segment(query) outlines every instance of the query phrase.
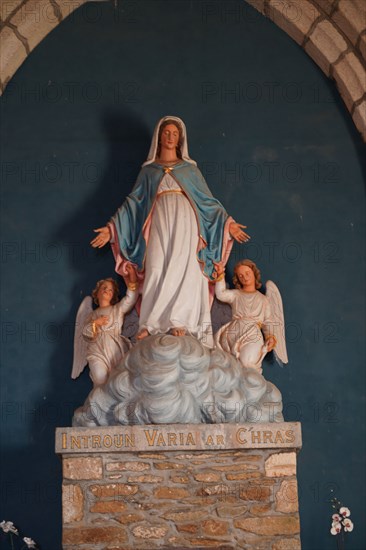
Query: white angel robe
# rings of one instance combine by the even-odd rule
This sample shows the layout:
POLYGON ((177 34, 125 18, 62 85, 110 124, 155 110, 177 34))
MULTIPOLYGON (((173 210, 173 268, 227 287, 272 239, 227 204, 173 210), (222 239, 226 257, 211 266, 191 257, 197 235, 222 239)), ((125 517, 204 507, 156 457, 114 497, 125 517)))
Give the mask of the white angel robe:
POLYGON ((261 366, 263 359, 267 352, 264 342, 263 334, 266 339, 273 331, 273 326, 274 322, 270 303, 267 297, 258 291, 250 292, 246 292, 239 289, 232 290, 226 289, 225 281, 223 280, 216 283, 215 292, 217 299, 223 302, 230 304, 232 308, 233 320, 221 327, 215 335, 215 343, 218 348, 230 353, 240 360, 244 367, 254 368, 262 372, 261 366))
POLYGON ((112 369, 116 367, 127 352, 131 346, 130 341, 121 334, 124 321, 125 314, 131 310, 137 301, 138 295, 138 291, 132 291, 128 289, 125 297, 116 304, 105 307, 100 307, 93 311, 87 321, 83 329, 82 334, 84 339, 88 344, 86 357, 90 371, 90 376, 95 386, 105 383, 112 369), (105 315, 109 317, 108 324, 103 326, 98 327, 97 331, 93 333, 93 323, 97 318, 105 315))

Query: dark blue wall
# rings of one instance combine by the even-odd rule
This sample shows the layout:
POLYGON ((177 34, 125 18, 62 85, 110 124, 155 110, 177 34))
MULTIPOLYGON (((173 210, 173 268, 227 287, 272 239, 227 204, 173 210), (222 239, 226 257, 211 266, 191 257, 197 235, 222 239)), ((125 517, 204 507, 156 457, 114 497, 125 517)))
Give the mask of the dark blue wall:
POLYGON ((150 135, 157 119, 166 114, 181 116, 187 124, 191 156, 198 161, 213 193, 237 220, 247 225, 253 241, 247 247, 235 247, 229 266, 245 255, 259 262, 264 278, 274 279, 281 289, 285 307, 290 363, 283 370, 267 361, 263 373, 282 390, 286 420, 302 421, 304 446, 298 459, 303 550, 335 549, 335 541, 329 534, 331 509, 327 501, 331 489, 351 508, 356 527, 346 548, 364 549, 364 364, 364 237, 363 144, 334 86, 289 37, 243 2, 138 1, 120 2, 117 10, 110 3, 88 4, 64 21, 38 46, 16 74, 1 99, 1 217, 2 443, 1 518, 13 520, 47 550, 61 548, 60 463, 54 452, 54 427, 70 425, 72 411, 83 401, 91 386, 87 371, 76 382, 70 379, 73 321, 81 298, 89 293, 98 277, 113 275, 114 265, 110 250, 89 250, 92 228, 102 226, 127 194, 148 151, 150 135))

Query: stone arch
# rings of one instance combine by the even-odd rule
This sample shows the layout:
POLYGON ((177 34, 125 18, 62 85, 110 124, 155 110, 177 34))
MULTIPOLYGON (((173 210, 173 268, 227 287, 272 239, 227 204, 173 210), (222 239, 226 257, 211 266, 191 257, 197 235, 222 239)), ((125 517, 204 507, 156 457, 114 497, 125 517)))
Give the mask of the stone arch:
POLYGON ((339 92, 365 142, 366 139, 366 6, 364 0, 245 0, 265 16, 269 18, 300 45, 328 77, 335 80, 339 92))
MULTIPOLYGON (((319 66, 327 77, 334 79, 340 94, 365 142, 366 140, 366 9, 364 0, 244 0, 258 11, 270 19, 296 41, 319 66)), ((0 93, 2 93, 15 72, 41 40, 76 9, 89 0, 3 0, 0 4, 0 49, 1 53, 0 74, 0 93)))
POLYGON ((0 9, 0 92, 2 94, 9 81, 34 48, 64 19, 72 14, 71 13, 89 0, 1 0, 0 9))

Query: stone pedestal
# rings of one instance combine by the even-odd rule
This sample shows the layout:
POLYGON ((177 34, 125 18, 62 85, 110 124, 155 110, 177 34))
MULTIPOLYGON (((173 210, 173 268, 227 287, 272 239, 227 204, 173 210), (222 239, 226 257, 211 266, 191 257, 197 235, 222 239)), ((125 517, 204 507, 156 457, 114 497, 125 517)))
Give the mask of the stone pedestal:
POLYGON ((301 428, 299 423, 270 423, 266 424, 190 424, 104 427, 100 428, 57 428, 56 433, 56 452, 62 456, 63 472, 63 550, 70 550, 175 549, 208 548, 262 550, 301 550, 296 471, 296 456, 301 446, 301 428))

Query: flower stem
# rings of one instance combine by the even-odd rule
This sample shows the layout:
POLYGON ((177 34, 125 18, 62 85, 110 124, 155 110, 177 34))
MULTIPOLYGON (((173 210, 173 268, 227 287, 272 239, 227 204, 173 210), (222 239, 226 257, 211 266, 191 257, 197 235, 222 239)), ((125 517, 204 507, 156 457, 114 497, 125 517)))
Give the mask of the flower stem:
POLYGON ((340 550, 344 550, 344 534, 343 529, 337 536, 337 549, 340 550))

